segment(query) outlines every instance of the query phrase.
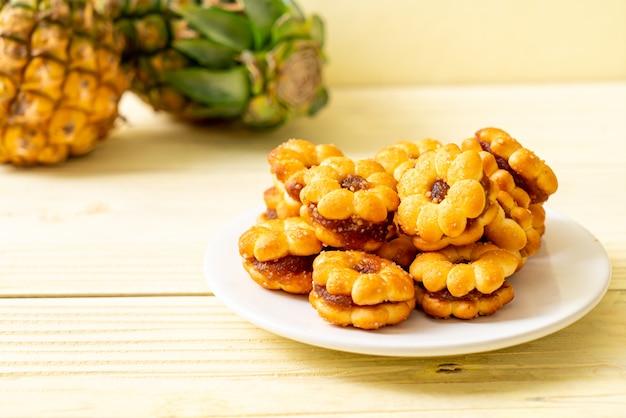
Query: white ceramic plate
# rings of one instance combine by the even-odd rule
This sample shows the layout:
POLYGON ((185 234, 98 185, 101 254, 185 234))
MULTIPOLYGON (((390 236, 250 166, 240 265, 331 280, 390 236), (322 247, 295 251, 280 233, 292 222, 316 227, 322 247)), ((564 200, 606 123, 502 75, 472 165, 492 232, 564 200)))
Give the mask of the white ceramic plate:
POLYGON ((555 332, 573 323, 585 315, 602 299, 610 283, 611 267, 607 253, 598 240, 585 229, 569 218, 547 208, 546 230, 541 250, 529 259, 525 267, 509 279, 515 290, 515 299, 492 316, 478 318, 468 321, 454 319, 440 320, 427 317, 422 311, 415 311, 404 323, 371 331, 330 325, 320 318, 305 296, 293 296, 280 291, 266 290, 254 282, 243 269, 238 251, 238 237, 253 224, 261 209, 256 208, 232 220, 211 242, 204 260, 204 271, 212 291, 232 310, 255 325, 279 335, 311 345, 349 352, 377 355, 422 357, 467 354, 504 348, 533 340, 555 332))

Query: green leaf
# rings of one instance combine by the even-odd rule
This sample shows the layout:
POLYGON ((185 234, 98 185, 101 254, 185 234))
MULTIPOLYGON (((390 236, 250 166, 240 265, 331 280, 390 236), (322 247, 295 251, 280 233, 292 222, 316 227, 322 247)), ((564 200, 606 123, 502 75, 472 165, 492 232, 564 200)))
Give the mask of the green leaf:
POLYGON ((212 119, 231 119, 240 115, 240 108, 225 105, 223 106, 202 106, 195 102, 192 107, 190 106, 181 111, 176 112, 183 119, 198 121, 204 121, 212 119))
POLYGON ((125 0, 124 15, 143 15, 150 12, 154 12, 159 10, 160 6, 160 0, 125 0))
POLYGON ((260 49, 266 44, 270 37, 272 27, 275 21, 287 10, 281 0, 242 0, 245 13, 250 20, 252 25, 254 40, 254 46, 256 50, 260 49))
POLYGON ((285 109, 267 95, 259 95, 250 100, 250 101, 246 111, 242 119, 245 125, 254 128, 269 128, 278 126, 286 120, 286 113, 285 109))
POLYGON ((172 47, 188 57, 198 62, 201 66, 212 69, 225 69, 231 67, 234 62, 234 57, 237 52, 230 47, 222 45, 208 39, 184 39, 173 42, 172 47))
POLYGON ((282 0, 283 4, 289 9, 290 13, 296 15, 298 19, 304 20, 305 18, 305 14, 301 8, 295 0, 282 0))
POLYGON ((272 29, 272 44, 275 45, 279 42, 287 39, 300 38, 310 38, 306 22, 295 16, 289 14, 285 14, 278 19, 272 29))
POLYGON ((329 100, 329 95, 326 89, 322 88, 317 94, 314 100, 308 110, 308 115, 311 116, 315 115, 321 109, 326 106, 329 100))
POLYGON ((163 75, 171 86, 187 97, 207 106, 218 106, 228 109, 228 114, 221 116, 228 117, 237 116, 243 112, 249 99, 250 91, 248 76, 244 67, 238 67, 233 69, 225 71, 212 70, 200 68, 190 68, 167 72, 163 75))
POLYGON ((320 47, 324 47, 325 37, 325 25, 323 20, 317 15, 312 15, 310 18, 310 35, 312 40, 317 43, 320 47))
POLYGON ((252 48, 253 44, 253 34, 249 21, 245 17, 233 12, 217 7, 212 7, 204 8, 189 4, 184 5, 171 5, 172 10, 188 21, 189 25, 206 37, 216 42, 232 48, 238 51, 252 48))

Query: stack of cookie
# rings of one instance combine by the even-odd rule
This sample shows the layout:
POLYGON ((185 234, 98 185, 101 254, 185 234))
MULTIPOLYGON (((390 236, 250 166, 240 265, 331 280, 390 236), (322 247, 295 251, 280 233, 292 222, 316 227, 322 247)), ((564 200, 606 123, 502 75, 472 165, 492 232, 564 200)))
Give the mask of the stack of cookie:
POLYGON ((458 144, 443 144, 436 140, 402 141, 382 148, 371 159, 351 160, 332 144, 316 145, 303 139, 290 139, 272 150, 268 157, 274 184, 263 193, 266 209, 240 238, 239 249, 245 269, 258 284, 266 288, 309 295, 309 300, 321 317, 334 324, 372 329, 405 321, 416 306, 432 317, 469 319, 495 313, 514 298, 514 290, 506 279, 524 267, 527 259, 539 250, 545 227, 544 203, 558 188, 556 176, 547 164, 505 132, 496 128, 485 128, 458 144))

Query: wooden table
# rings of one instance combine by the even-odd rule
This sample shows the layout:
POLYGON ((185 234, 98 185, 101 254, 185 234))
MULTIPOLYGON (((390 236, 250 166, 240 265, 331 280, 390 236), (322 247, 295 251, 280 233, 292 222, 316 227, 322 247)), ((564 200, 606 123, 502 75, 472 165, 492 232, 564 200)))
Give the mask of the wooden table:
POLYGON ((2 166, 0 180, 0 417, 82 417, 355 416, 468 416, 624 416, 626 405, 626 179, 626 82, 604 84, 436 87, 334 88, 330 105, 314 119, 298 119, 276 131, 257 133, 186 126, 154 113, 129 95, 121 106, 128 122, 91 155, 60 166, 24 169, 2 166), (504 128, 547 161, 559 177, 560 187, 548 205, 582 224, 604 244, 612 262, 612 279, 608 293, 594 310, 571 326, 538 340, 492 352, 433 358, 397 358, 353 354, 314 347, 276 336, 243 320, 213 295, 202 273, 202 260, 209 241, 231 216, 261 202, 261 192, 271 182, 266 161, 267 151, 288 138, 299 137, 320 143, 334 143, 351 156, 361 158, 396 140, 429 137, 456 142, 489 125, 504 128))

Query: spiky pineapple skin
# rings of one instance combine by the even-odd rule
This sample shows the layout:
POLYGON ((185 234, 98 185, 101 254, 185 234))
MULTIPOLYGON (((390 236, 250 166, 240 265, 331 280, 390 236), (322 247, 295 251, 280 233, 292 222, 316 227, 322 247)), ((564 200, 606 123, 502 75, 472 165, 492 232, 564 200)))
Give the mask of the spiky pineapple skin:
POLYGON ((66 1, 58 0, 5 0, 0 9, 0 162, 22 166, 60 163, 71 157, 88 153, 107 137, 118 118, 118 106, 120 98, 129 85, 129 77, 122 68, 121 61, 124 39, 114 30, 113 23, 94 12, 90 0, 66 1))
POLYGON ((305 16, 291 0, 240 0, 234 1, 212 0, 100 0, 99 7, 114 20, 120 31, 127 39, 124 60, 134 67, 135 76, 130 89, 158 111, 164 111, 180 119, 196 121, 230 121, 256 128, 275 127, 296 116, 314 114, 326 104, 328 96, 322 75, 325 62, 323 51, 323 24, 317 16, 305 16), (260 11, 265 20, 253 17, 260 11))

